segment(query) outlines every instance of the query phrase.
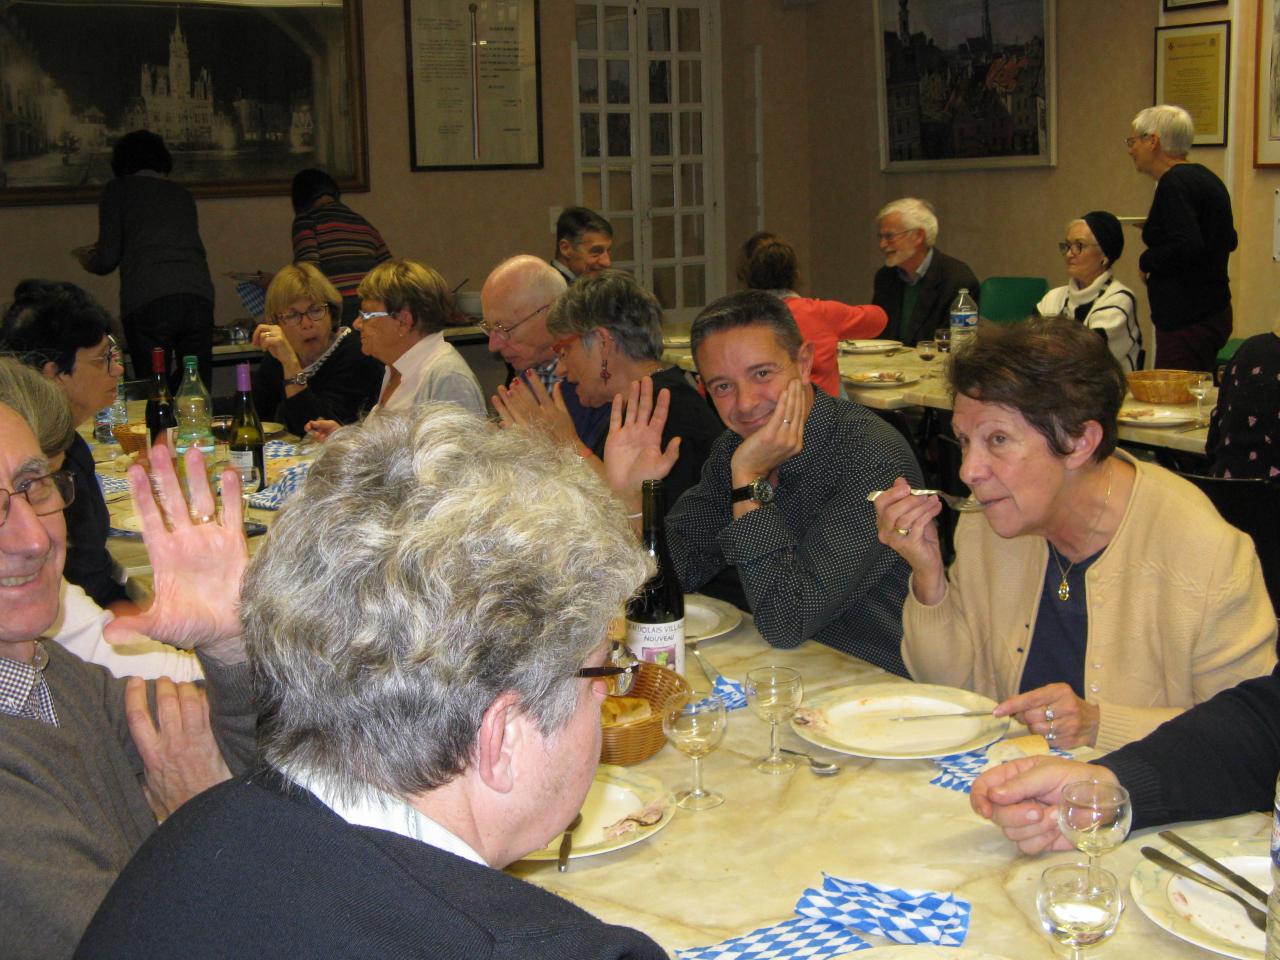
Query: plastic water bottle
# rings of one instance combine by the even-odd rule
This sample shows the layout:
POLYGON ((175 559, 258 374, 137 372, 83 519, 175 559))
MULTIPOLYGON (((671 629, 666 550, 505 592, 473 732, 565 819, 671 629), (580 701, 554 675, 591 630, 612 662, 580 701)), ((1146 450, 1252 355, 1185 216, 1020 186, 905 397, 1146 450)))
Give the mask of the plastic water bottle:
POLYGON ((96 443, 105 444, 114 442, 113 425, 113 404, 96 411, 93 434, 96 443))
POLYGON ((124 382, 123 378, 116 383, 116 398, 110 409, 112 430, 117 426, 126 426, 130 423, 124 382))
POLYGON ((177 425, 175 455, 181 472, 184 452, 191 446, 197 446, 205 457, 206 470, 213 464, 215 442, 211 427, 211 399, 199 375, 197 357, 187 355, 184 359, 184 376, 175 398, 177 425))
POLYGON ((1278 778, 1270 849, 1271 863, 1272 889, 1268 899, 1268 914, 1265 956, 1266 960, 1280 960, 1280 778, 1278 778))
POLYGON ((965 343, 976 331, 978 316, 976 303, 970 294, 968 288, 961 288, 957 294, 951 305, 949 314, 951 335, 951 348, 954 352, 965 343))

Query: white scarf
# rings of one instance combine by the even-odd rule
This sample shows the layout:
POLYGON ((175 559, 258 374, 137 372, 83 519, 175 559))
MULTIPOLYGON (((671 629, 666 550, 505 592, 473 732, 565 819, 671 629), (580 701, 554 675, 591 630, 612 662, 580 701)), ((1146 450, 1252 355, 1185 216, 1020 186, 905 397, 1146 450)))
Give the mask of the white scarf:
POLYGON ((1090 304, 1101 294, 1103 290, 1111 281, 1111 271, 1105 271, 1086 287, 1078 288, 1075 280, 1071 280, 1067 286, 1067 302, 1072 313, 1080 306, 1090 304))

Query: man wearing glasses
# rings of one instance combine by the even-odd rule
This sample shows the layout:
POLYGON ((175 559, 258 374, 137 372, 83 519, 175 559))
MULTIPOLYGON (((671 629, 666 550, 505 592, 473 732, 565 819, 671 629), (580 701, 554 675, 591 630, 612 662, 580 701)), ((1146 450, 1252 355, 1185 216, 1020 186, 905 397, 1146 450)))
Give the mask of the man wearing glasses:
POLYGON ((967 263, 946 255, 935 247, 938 231, 938 220, 932 205, 926 201, 909 197, 896 200, 883 207, 877 217, 877 239, 885 265, 875 273, 872 302, 885 310, 890 318, 882 336, 914 346, 919 340, 930 339, 937 328, 948 327, 950 305, 961 288, 966 288, 977 303, 980 283, 967 263))
MULTIPOLYGON (((256 719, 235 609, 247 556, 238 495, 225 502, 226 523, 193 521, 166 447, 150 457, 160 501, 152 498, 146 472, 137 465, 129 473, 154 570, 157 601, 146 613, 112 620, 103 630, 111 640, 128 640, 141 634, 197 651, 206 676, 208 696, 196 685, 113 679, 103 668, 87 664, 57 643, 42 641, 56 625, 67 534, 62 511, 74 492, 64 474, 53 473, 28 424, 11 408, 0 403, 0 877, 0 922, 7 957, 69 957, 108 886, 156 825, 190 797, 252 762, 256 719), (180 505, 165 523, 159 503, 180 505), (153 698, 158 731, 147 704, 153 698)), ((190 507, 200 518, 216 512, 209 485, 200 482, 190 507)), ((192 452, 188 477, 204 477, 197 453, 192 452)))

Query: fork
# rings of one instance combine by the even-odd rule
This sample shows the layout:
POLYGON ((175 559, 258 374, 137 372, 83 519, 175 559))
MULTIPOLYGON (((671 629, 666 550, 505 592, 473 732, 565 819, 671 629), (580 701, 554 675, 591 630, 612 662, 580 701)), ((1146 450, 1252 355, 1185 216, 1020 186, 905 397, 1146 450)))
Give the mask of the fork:
MULTIPOLYGON (((960 497, 941 490, 924 488, 918 489, 913 488, 909 492, 914 496, 937 496, 948 506, 959 513, 983 511, 986 505, 971 497, 960 497)), ((874 490, 867 495, 866 500, 873 503, 884 491, 874 490)))

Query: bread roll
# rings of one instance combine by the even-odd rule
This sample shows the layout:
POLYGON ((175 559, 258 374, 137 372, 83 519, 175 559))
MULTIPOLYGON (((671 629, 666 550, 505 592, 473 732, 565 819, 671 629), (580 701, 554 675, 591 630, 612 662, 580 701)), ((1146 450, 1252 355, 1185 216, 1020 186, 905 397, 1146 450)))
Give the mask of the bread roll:
POLYGON ((649 702, 643 698, 627 696, 607 696, 602 703, 601 709, 602 715, 602 721, 604 725, 618 725, 632 723, 649 718, 651 714, 651 708, 649 702))

